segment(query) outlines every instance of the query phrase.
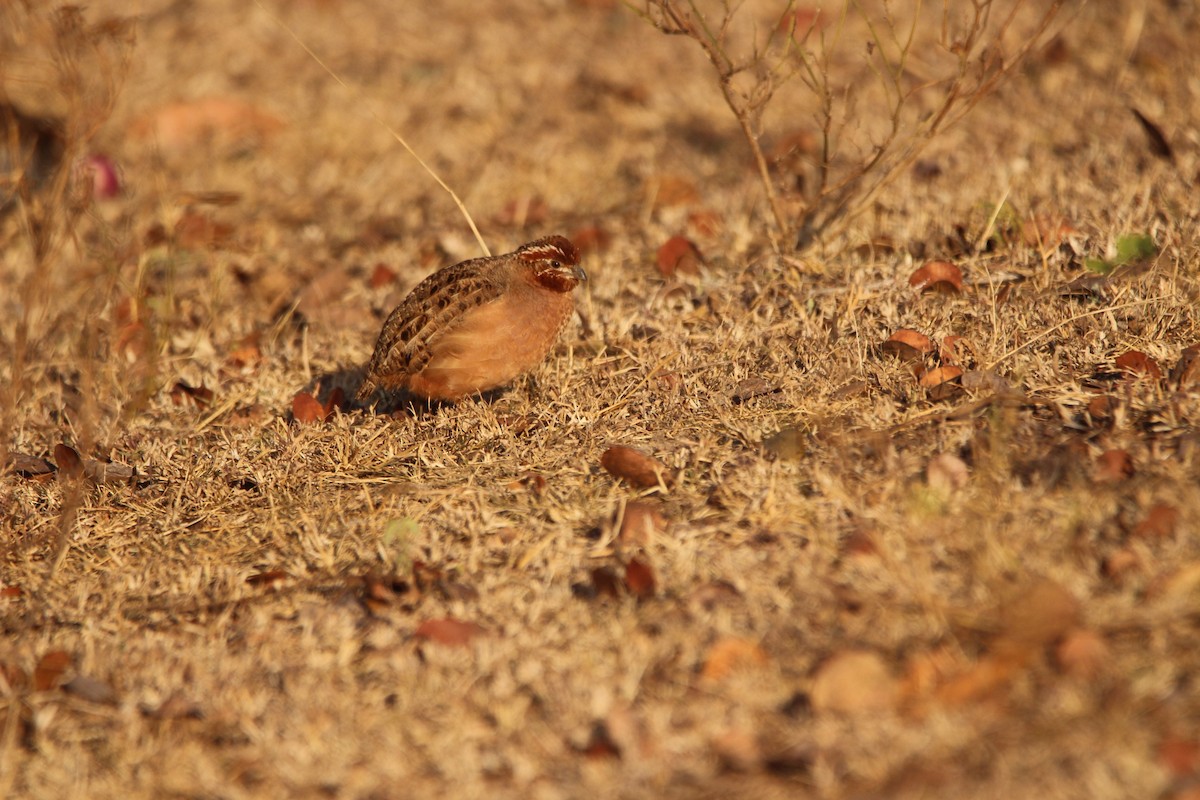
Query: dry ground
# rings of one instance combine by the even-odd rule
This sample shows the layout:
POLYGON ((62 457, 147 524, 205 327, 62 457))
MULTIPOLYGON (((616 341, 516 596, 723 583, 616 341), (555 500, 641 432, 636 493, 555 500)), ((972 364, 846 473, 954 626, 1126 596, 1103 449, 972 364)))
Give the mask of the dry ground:
MULTIPOLYGON (((322 425, 290 419, 296 392, 353 383, 386 311, 430 269, 478 253, 456 209, 348 91, 329 77, 264 10, 239 0, 144 2, 122 89, 89 145, 121 165, 125 194, 87 207, 68 237, 53 235, 71 207, 70 190, 0 220, 0 375, 4 450, 52 459, 57 444, 138 470, 131 483, 0 475, 0 797, 1125 797, 1182 796, 1200 780, 1200 485, 1200 369, 1171 371, 1200 338, 1197 322, 1200 27, 1194 2, 1098 2, 1065 11, 1060 40, 932 148, 844 232, 814 251, 778 256, 744 144, 692 42, 656 33, 627 10, 604 2, 271 3, 462 195, 495 252, 547 233, 600 228, 609 242, 588 252, 580 318, 542 369, 497 395, 432 410, 336 413, 322 425), (935 401, 879 343, 900 327, 968 339, 973 388, 935 401), (167 130, 161 153, 146 143, 146 120, 171 103, 205 98, 246 103, 207 140, 167 130), (613 443, 635 446, 665 462, 674 484, 637 491, 599 466, 613 443), (1106 280, 1083 281, 1082 256, 1101 256, 1125 233, 1151 234, 1159 254, 1106 280), (709 262, 701 274, 665 281, 655 268, 656 247, 677 232, 692 237, 709 262), (906 278, 929 257, 953 258, 969 280, 960 295, 915 294, 906 278), (664 519, 640 549, 618 538, 617 516, 639 497, 664 519), (1077 229, 1061 246, 1027 241, 1017 223, 1056 214, 1077 229), (592 575, 607 567, 619 580, 633 558, 654 571, 641 599, 592 575), (1174 162, 1155 154, 1130 105, 1157 123, 1173 146, 1174 162), (462 647, 422 623, 448 617, 480 626, 462 647), (1114 366, 1131 349, 1156 360, 1161 379, 1114 366), (1008 198, 990 248, 975 250, 996 204, 1008 198), (873 653, 856 667, 827 666, 846 651, 873 653)), ((55 96, 47 40, 31 26, 6 33, 8 90, 70 115, 96 99, 55 96)), ((773 136, 807 126, 811 109, 797 86, 767 116, 773 136)), ((92 23, 128 4, 94 2, 84 16, 92 23)))

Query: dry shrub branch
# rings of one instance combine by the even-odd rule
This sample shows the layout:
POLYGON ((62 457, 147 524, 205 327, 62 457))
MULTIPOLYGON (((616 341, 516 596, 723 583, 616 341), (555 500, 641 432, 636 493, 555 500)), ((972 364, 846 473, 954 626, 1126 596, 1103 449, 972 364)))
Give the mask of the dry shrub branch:
POLYGON ((772 235, 777 247, 790 240, 799 251, 829 235, 860 211, 939 134, 957 122, 1013 75, 1031 52, 1043 45, 1066 0, 1035 4, 1019 0, 947 0, 932 9, 920 0, 909 2, 847 0, 839 12, 804 10, 791 1, 782 14, 757 13, 749 4, 695 0, 647 0, 637 13, 665 34, 683 36, 695 41, 712 65, 721 95, 736 121, 752 155, 773 221, 772 235), (807 157, 812 177, 791 204, 780 190, 781 176, 763 146, 765 119, 787 85, 797 83, 813 122, 816 145, 807 157))

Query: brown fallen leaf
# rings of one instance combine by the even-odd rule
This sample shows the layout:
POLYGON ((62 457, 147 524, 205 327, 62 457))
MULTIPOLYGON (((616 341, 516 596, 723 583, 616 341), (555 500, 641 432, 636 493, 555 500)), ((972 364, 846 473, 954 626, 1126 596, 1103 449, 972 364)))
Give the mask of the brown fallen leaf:
POLYGON ((943 363, 961 366, 966 366, 970 361, 974 353, 971 342, 961 335, 947 335, 943 340, 939 355, 943 363))
POLYGON ((609 446, 601 457, 601 466, 614 477, 624 480, 632 486, 641 489, 659 486, 669 487, 671 482, 666 465, 657 459, 631 447, 620 445, 609 446))
POLYGON ((65 650, 53 650, 45 653, 38 662, 35 668, 33 679, 33 687, 35 691, 48 691, 59 687, 63 681, 64 672, 72 665, 72 658, 65 650))
POLYGON ((961 270, 951 262, 939 260, 933 260, 927 262, 911 274, 909 278, 909 285, 921 292, 933 292, 941 294, 955 294, 961 292, 963 287, 963 280, 961 270))
POLYGON ((688 275, 699 275, 700 267, 705 265, 705 261, 696 245, 685 237, 676 235, 670 238, 660 247, 657 253, 656 261, 659 272, 665 277, 669 278, 678 273, 688 275))
POLYGON ((1132 378, 1143 378, 1154 381, 1160 380, 1163 374, 1161 369, 1155 360, 1141 351, 1130 350, 1118 357, 1115 363, 1118 370, 1124 372, 1132 378))
POLYGON ((622 548, 630 549, 645 548, 667 528, 667 521, 657 505, 647 501, 636 500, 626 503, 622 514, 617 539, 622 548))
POLYGON ((84 473, 82 460, 77 452, 72 448, 64 443, 55 445, 54 452, 55 461, 58 467, 60 475, 72 478, 82 477, 84 473))
POLYGON ((569 238, 583 255, 607 251, 611 245, 612 236, 604 229, 596 225, 592 225, 575 230, 569 238))
POLYGON ((735 404, 739 404, 755 397, 766 395, 779 391, 780 387, 761 378, 753 377, 738 382, 730 396, 735 404))
POLYGON ((1188 778, 1200 774, 1200 740, 1184 737, 1174 734, 1169 734, 1159 743, 1157 761, 1172 775, 1181 778, 1188 778))
POLYGON ((1109 449, 1096 458, 1093 476, 1096 481, 1102 483, 1116 483, 1126 480, 1134 474, 1135 470, 1132 458, 1126 449, 1109 449))
POLYGON ((426 620, 419 625, 413 634, 415 638, 448 646, 467 646, 476 637, 487 634, 487 630, 473 622, 464 621, 449 617, 426 620))
POLYGON ((114 688, 107 683, 91 676, 83 675, 77 675, 62 685, 63 691, 92 703, 106 705, 115 705, 118 700, 118 695, 114 688))
POLYGON ((620 590, 621 582, 616 573, 610 566, 593 568, 590 572, 591 583, 596 597, 605 597, 616 598, 620 596, 620 590))
POLYGON ((624 583, 630 594, 639 600, 646 600, 652 598, 656 592, 656 578, 651 565, 635 557, 626 564, 624 583))
POLYGON ((150 140, 164 151, 179 153, 204 144, 216 143, 224 147, 242 148, 257 145, 268 139, 284 127, 284 123, 277 117, 245 102, 229 98, 211 97, 173 103, 161 107, 135 121, 129 130, 133 138, 150 140))
POLYGON ((55 465, 44 459, 20 453, 9 452, 7 465, 17 475, 27 478, 34 478, 52 475, 56 470, 55 465))
POLYGON ((4 585, 0 587, 0 599, 12 599, 24 596, 24 591, 19 586, 13 585, 4 585))
POLYGON ((728 636, 718 640, 708 649, 700 675, 702 680, 713 682, 721 681, 735 673, 764 667, 769 661, 767 654, 757 642, 747 638, 728 636))
POLYGON ((188 210, 179 218, 174 227, 172 237, 178 247, 188 250, 200 250, 208 248, 218 248, 229 243, 233 237, 235 230, 232 224, 219 221, 208 215, 188 210))
POLYGON ((885 354, 895 356, 903 361, 914 362, 920 362, 926 354, 933 352, 934 344, 929 337, 917 331, 909 329, 899 329, 886 339, 881 346, 881 351, 885 354))
POLYGON ((1146 538, 1168 538, 1174 535, 1180 516, 1178 508, 1169 504, 1159 503, 1151 507, 1142 521, 1133 529, 1132 534, 1137 537, 1146 538))
POLYGON ((1186 390, 1195 386, 1200 386, 1200 342, 1183 349, 1178 362, 1171 372, 1171 381, 1179 390, 1186 390))
POLYGON ((940 401, 952 398, 962 391, 961 381, 964 371, 959 367, 951 365, 945 365, 925 372, 919 379, 919 385, 926 389, 930 399, 934 401, 940 401))
POLYGON ((1039 578, 1012 590, 999 606, 1000 637, 1007 642, 1034 649, 1045 647, 1060 638, 1065 632, 1078 625, 1082 612, 1079 602, 1065 587, 1050 578, 1039 578))
POLYGON ((852 714, 876 713, 894 709, 900 698, 899 683, 881 656, 873 651, 849 649, 835 654, 820 665, 813 678, 810 694, 813 709, 819 713, 852 714))
POLYGON ((658 177, 654 185, 655 193, 653 206, 656 208, 686 205, 697 202, 700 196, 694 181, 684 176, 672 174, 665 174, 658 177))
POLYGON ((948 453, 941 453, 931 458, 926 467, 926 477, 928 485, 933 489, 945 494, 950 494, 961 489, 967 485, 970 477, 969 467, 958 457, 948 453))
POLYGON ((261 341, 261 331, 256 330, 243 337, 227 355, 227 361, 230 366, 238 367, 253 366, 257 364, 262 360, 261 341))
POLYGON ((324 406, 312 395, 303 391, 298 393, 293 397, 292 406, 292 414, 296 422, 303 424, 312 424, 326 421, 326 414, 324 406))
POLYGON ((1103 637, 1097 632, 1084 628, 1075 628, 1066 633, 1055 649, 1055 660, 1060 669, 1069 676, 1084 681, 1091 681, 1098 677, 1111 661, 1111 652, 1103 637))
POLYGON ((369 280, 369 286, 373 289, 379 289, 397 282, 398 274, 385 264, 381 262, 376 264, 369 280))

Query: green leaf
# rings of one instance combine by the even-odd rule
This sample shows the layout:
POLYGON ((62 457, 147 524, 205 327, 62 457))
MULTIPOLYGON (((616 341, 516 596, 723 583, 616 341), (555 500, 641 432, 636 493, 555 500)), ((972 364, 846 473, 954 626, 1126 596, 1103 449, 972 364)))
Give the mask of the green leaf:
POLYGON ((1086 270, 1095 274, 1106 275, 1110 273, 1118 264, 1097 258, 1086 258, 1084 262, 1086 270))
POLYGON ((1117 238, 1116 245, 1117 254, 1115 261, 1115 265, 1123 265, 1135 261, 1151 258, 1158 252, 1152 237, 1147 234, 1126 234, 1117 238))

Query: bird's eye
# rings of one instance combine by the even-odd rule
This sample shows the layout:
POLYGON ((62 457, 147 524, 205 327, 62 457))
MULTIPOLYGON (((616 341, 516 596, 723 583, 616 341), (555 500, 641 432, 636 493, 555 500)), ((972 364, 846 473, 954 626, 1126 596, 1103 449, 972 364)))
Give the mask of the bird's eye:
POLYGON ((550 264, 552 268, 556 269, 560 269, 562 266, 561 262, 557 260, 551 260, 550 264))

